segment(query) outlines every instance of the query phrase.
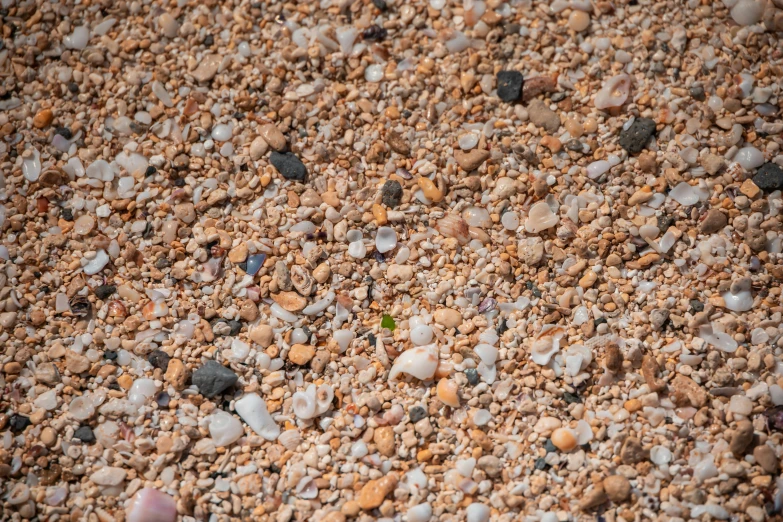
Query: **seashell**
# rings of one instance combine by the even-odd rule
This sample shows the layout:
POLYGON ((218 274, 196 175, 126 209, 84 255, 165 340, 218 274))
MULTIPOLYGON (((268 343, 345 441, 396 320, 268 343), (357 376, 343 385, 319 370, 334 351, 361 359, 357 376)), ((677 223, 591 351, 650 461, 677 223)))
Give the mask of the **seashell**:
POLYGON ((397 233, 393 228, 383 226, 378 228, 375 240, 376 250, 381 253, 386 253, 397 247, 397 233))
POLYGON ((303 310, 307 304, 307 300, 296 292, 287 291, 272 295, 275 302, 288 312, 298 312, 303 310))
POLYGON ((302 499, 309 500, 316 498, 318 494, 318 489, 312 477, 306 476, 300 479, 295 489, 296 496, 302 499))
POLYGON ((160 317, 166 316, 169 312, 168 307, 165 301, 161 300, 151 301, 144 306, 142 310, 142 314, 146 320, 150 321, 160 317))
POLYGON ((463 218, 456 214, 446 214, 443 218, 438 221, 435 228, 437 230, 446 237, 457 239, 460 244, 467 244, 470 239, 470 233, 468 224, 463 218))
POLYGON ((292 283, 297 292, 303 296, 308 296, 312 294, 316 287, 316 283, 314 279, 307 269, 296 264, 290 271, 290 275, 292 283))
POLYGON ((275 440, 280 434, 280 428, 275 422, 269 413, 265 402, 257 393, 250 393, 235 402, 235 409, 237 413, 250 427, 257 434, 267 440, 275 440))
POLYGON ((558 428, 551 434, 551 441, 560 451, 569 452, 577 447, 577 437, 573 430, 569 428, 558 428))
POLYGON ((735 312, 742 312, 752 310, 754 300, 751 291, 751 282, 749 278, 744 278, 737 281, 733 282, 729 290, 722 294, 725 308, 735 312))
POLYGON ((560 350, 560 340, 565 334, 563 328, 550 325, 545 325, 534 341, 531 347, 531 359, 537 364, 543 366, 549 363, 552 356, 560 350))
POLYGON ((631 84, 631 78, 625 74, 621 74, 611 78, 605 82, 603 86, 597 94, 595 100, 595 107, 602 110, 610 108, 620 107, 624 104, 629 95, 631 84))
POLYGON ((87 297, 77 295, 73 297, 70 301, 70 308, 73 314, 78 317, 84 317, 90 315, 92 311, 92 305, 87 297))
POLYGON ((107 312, 110 317, 119 318, 121 319, 127 317, 127 310, 125 306, 120 300, 114 300, 109 302, 107 306, 107 312))
POLYGON ((317 412, 319 415, 328 411, 334 398, 334 391, 331 385, 323 384, 317 388, 315 395, 316 401, 317 412))
POLYGON ((177 518, 177 510, 175 500, 167 494, 151 488, 144 488, 136 493, 128 506, 126 513, 126 522, 174 522, 177 518))
POLYGON ((443 378, 438 382, 437 389, 437 397, 445 404, 454 408, 456 408, 460 405, 458 393, 458 387, 457 383, 447 378, 443 378))
POLYGON ((525 230, 530 233, 536 234, 542 231, 555 226, 559 222, 559 217, 554 213, 546 202, 540 201, 532 206, 529 211, 527 219, 525 223, 525 230))
POLYGON ((402 372, 421 380, 426 380, 433 377, 438 365, 438 350, 435 344, 420 346, 407 350, 400 355, 395 361, 389 374, 388 380, 395 380, 402 372))
POLYGON ((294 413, 299 419, 308 420, 314 418, 317 414, 317 409, 318 407, 315 394, 315 385, 310 385, 306 391, 300 391, 295 393, 292 398, 292 409, 294 413))
POLYGON ((298 429, 290 429, 282 432, 277 438, 278 442, 282 445, 287 449, 292 451, 296 449, 299 445, 301 441, 301 435, 298 429))

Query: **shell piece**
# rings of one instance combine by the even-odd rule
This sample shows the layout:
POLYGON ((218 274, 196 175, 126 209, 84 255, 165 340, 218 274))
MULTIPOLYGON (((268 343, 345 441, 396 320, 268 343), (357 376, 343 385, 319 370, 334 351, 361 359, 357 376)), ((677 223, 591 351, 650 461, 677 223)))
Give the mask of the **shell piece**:
POLYGON ((564 337, 565 333, 562 327, 557 327, 553 325, 545 325, 534 341, 531 347, 531 359, 537 364, 543 366, 549 363, 551 357, 560 350, 560 340, 564 337))
POLYGON ((177 518, 176 501, 170 496, 157 490, 150 488, 144 488, 137 492, 132 499, 126 510, 126 522, 175 522, 177 518))
POLYGON ((450 379, 444 378, 438 382, 437 389, 437 397, 446 405, 456 408, 460 405, 458 393, 458 384, 450 379))
POLYGON ((541 201, 531 206, 525 225, 525 230, 530 233, 536 234, 542 231, 555 226, 559 221, 559 217, 554 213, 546 202, 541 201))
POLYGON ((386 253, 397 247, 397 233, 393 228, 383 226, 378 228, 375 239, 376 250, 381 253, 386 253))
POLYGON ((271 441, 277 439, 280 434, 280 428, 275 422, 269 413, 265 402, 257 393, 251 393, 245 395, 235 403, 235 409, 237 413, 251 428, 257 434, 267 440, 271 441))
POLYGON ((292 451, 297 448, 301 441, 301 435, 298 429, 290 429, 282 432, 278 437, 278 442, 282 445, 287 449, 292 451))
POLYGON ((331 385, 323 384, 317 388, 315 395, 316 401, 317 413, 320 415, 328 411, 334 398, 334 391, 331 385))
POLYGON ((307 269, 298 265, 294 265, 290 271, 290 276, 294 287, 299 294, 303 296, 308 296, 312 294, 317 285, 314 279, 307 269))
POLYGON ((438 231, 446 237, 454 238, 461 244, 467 244, 470 239, 470 233, 468 224, 462 217, 456 214, 446 214, 443 218, 438 221, 435 227, 438 231))
POLYGON ((551 439, 553 444, 562 451, 568 452, 577 447, 577 437, 573 430, 569 428, 557 428, 552 434, 551 439))
POLYGON ((292 408, 294 413, 299 419, 308 420, 314 418, 317 414, 316 390, 314 385, 310 385, 306 391, 300 391, 295 393, 292 398, 292 408))
POLYGON ((390 381, 395 380, 402 372, 421 380, 426 380, 433 377, 437 368, 438 362, 438 349, 434 343, 429 345, 419 346, 405 351, 395 360, 388 377, 390 381))
POLYGON ((595 100, 595 107, 602 110, 610 108, 619 107, 623 105, 628 97, 631 85, 631 78, 625 74, 620 74, 609 79, 597 94, 595 100))
POLYGON ((215 445, 219 447, 223 446, 227 446, 238 440, 244 434, 244 430, 240 421, 228 412, 222 410, 218 410, 207 418, 210 434, 215 445))

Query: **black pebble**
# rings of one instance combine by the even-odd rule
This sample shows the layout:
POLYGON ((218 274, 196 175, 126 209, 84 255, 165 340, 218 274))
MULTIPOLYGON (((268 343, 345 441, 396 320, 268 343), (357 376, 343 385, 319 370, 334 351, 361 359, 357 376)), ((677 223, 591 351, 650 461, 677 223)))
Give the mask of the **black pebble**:
POLYGON ((168 354, 160 350, 155 350, 150 352, 148 356, 148 360, 153 367, 158 368, 164 371, 167 369, 169 362, 171 358, 168 354))
POLYGON ((206 397, 211 398, 223 392, 235 384, 238 379, 237 375, 232 371, 216 361, 210 360, 205 363, 202 367, 195 371, 192 377, 192 381, 198 388, 200 393, 206 397))
POLYGON ((273 151, 270 156, 270 161, 272 164, 285 179, 300 181, 304 181, 307 175, 307 170, 304 164, 291 152, 281 153, 273 151))
POLYGON ((378 9, 381 11, 386 11, 388 7, 385 0, 372 0, 373 5, 378 9))
POLYGON ((117 358, 117 353, 113 351, 108 351, 104 352, 103 357, 108 360, 116 360, 117 358))
POLYGON ((106 300, 110 296, 116 292, 116 286, 112 285, 101 285, 96 288, 94 292, 97 297, 101 300, 106 300))
POLYGON ((168 407, 171 399, 170 395, 166 392, 162 391, 157 395, 156 399, 156 403, 157 403, 159 407, 164 408, 168 407))
POLYGON ((400 183, 395 180, 387 180, 384 184, 381 190, 382 202, 384 205, 391 209, 396 208, 399 204, 403 194, 403 190, 400 183))
POLYGON ((145 175, 147 177, 155 175, 157 172, 156 166, 150 165, 146 168, 145 175))
POLYGON ((69 208, 63 208, 61 212, 61 216, 63 220, 68 221, 73 221, 73 214, 71 209, 69 208))
POLYGON ((171 262, 166 258, 165 257, 161 257, 156 260, 155 265, 156 268, 161 269, 166 268, 171 266, 171 262))
POLYGON ((506 323, 506 319, 501 319, 496 329, 496 334, 501 335, 507 331, 509 329, 506 323))
POLYGON ((72 132, 69 128, 65 127, 59 127, 55 129, 55 134, 59 134, 60 135, 67 140, 69 140, 73 138, 72 132))
POLYGON ((379 41, 385 39, 388 33, 386 29, 381 27, 377 25, 372 25, 365 30, 362 34, 364 40, 379 41))
POLYGON ((704 304, 696 299, 692 299, 690 302, 691 309, 696 313, 702 312, 704 308, 704 304))
POLYGON ((576 395, 568 392, 564 392, 564 398, 565 402, 569 404, 576 403, 581 403, 581 399, 576 395))
POLYGON ((544 458, 540 457, 541 458, 536 459, 535 465, 535 469, 538 470, 543 470, 548 466, 544 458))
POLYGON ((693 99, 699 101, 703 101, 706 99, 705 92, 703 86, 699 85, 695 85, 690 88, 690 93, 693 99))
POLYGON ((628 152, 635 154, 644 150, 651 137, 655 134, 656 123, 651 119, 647 118, 636 118, 628 129, 621 131, 619 141, 620 146, 628 152))
POLYGON ((79 92, 79 88, 78 84, 74 82, 70 82, 68 85, 68 89, 71 93, 75 93, 79 92))
POLYGON ((468 380, 468 381, 471 385, 475 385, 479 383, 479 378, 477 370, 472 368, 470 368, 465 370, 465 374, 468 380))
POLYGON ((24 431, 31 423, 28 417, 23 415, 15 414, 10 417, 9 425, 12 432, 17 433, 24 431))
POLYGON ((78 439, 87 444, 93 443, 96 440, 92 429, 88 426, 82 426, 74 432, 74 438, 78 439))
POLYGON ((497 93, 499 98, 505 102, 514 102, 520 99, 524 82, 524 78, 521 72, 515 71, 500 71, 497 75, 497 93))
POLYGON ((771 162, 767 162, 759 168, 759 169, 752 179, 755 184, 761 189, 768 192, 783 189, 783 168, 771 162))
POLYGON ((204 45, 208 47, 212 46, 214 43, 214 39, 213 35, 207 35, 204 39, 204 45))
POLYGON ((414 424, 427 416, 426 410, 421 406, 415 406, 409 409, 409 415, 410 421, 414 424))

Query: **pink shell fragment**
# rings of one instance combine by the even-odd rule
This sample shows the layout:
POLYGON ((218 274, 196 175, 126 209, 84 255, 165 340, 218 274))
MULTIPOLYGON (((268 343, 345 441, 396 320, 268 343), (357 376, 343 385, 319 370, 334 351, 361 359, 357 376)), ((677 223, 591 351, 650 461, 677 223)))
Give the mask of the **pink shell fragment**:
POLYGON ((177 516, 176 503, 174 499, 167 494, 151 488, 144 488, 136 493, 127 509, 127 513, 126 522, 176 522, 177 516))

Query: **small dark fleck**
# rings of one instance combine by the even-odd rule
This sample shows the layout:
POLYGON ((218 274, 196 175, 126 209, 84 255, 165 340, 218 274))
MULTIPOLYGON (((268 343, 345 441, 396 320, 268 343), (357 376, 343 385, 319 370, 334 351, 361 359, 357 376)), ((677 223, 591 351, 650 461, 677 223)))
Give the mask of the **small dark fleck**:
POLYGON ((540 289, 536 287, 535 286, 532 290, 533 297, 540 298, 542 294, 541 293, 540 289))
POLYGON ((115 390, 116 391, 120 390, 119 384, 115 381, 116 382, 111 382, 108 384, 108 388, 111 390, 115 390))
POLYGON ((376 343, 376 337, 374 334, 370 333, 368 333, 368 337, 367 337, 369 345, 372 347, 374 347, 376 343))
POLYGON ((496 331, 498 335, 502 335, 504 333, 509 329, 506 323, 506 321, 503 317, 498 325, 496 329, 496 331))
POLYGON ((75 93, 79 92, 79 88, 78 84, 74 82, 70 82, 68 85, 68 89, 70 92, 75 94, 75 93))
POLYGON ((691 309, 696 313, 702 312, 704 308, 704 304, 698 300, 694 299, 693 298, 690 302, 691 309))
POLYGON ((171 358, 168 354, 160 350, 155 350, 150 352, 147 358, 151 365, 155 368, 160 369, 164 371, 167 369, 169 362, 171 358))
POLYGON ((174 185, 177 187, 183 187, 185 184, 185 179, 183 178, 176 178, 178 179, 174 180, 174 185))
POLYGON ((561 101, 565 99, 567 93, 563 92, 559 92, 557 93, 552 94, 551 98, 552 102, 556 103, 561 101))
POLYGON ((97 297, 101 300, 105 300, 113 294, 114 294, 116 290, 116 286, 112 285, 102 285, 97 287, 94 292, 97 297))
POLYGON ((155 267, 159 269, 166 268, 171 266, 171 262, 168 258, 162 257, 157 259, 155 263, 155 267))
POLYGON ((167 392, 163 391, 157 395, 156 400, 157 405, 162 408, 167 408, 169 405, 171 398, 170 396, 167 392))
POLYGON ((55 134, 59 134, 60 135, 67 140, 69 140, 73 138, 72 132, 69 128, 65 127, 59 127, 55 129, 55 134))
POLYGON ((208 46, 212 46, 214 43, 214 39, 213 35, 207 35, 204 39, 204 45, 210 47, 208 46))
POLYGON ((61 212, 61 217, 66 221, 73 221, 73 214, 71 209, 69 208, 63 208, 61 212))
POLYGON ((536 459, 535 465, 535 469, 538 470, 542 470, 547 469, 548 465, 543 457, 538 457, 540 458, 536 459))
POLYGON ((103 357, 106 359, 112 361, 117 359, 117 353, 113 351, 105 351, 103 357))
POLYGON ((473 368, 470 368, 465 370, 465 374, 468 380, 469 384, 474 385, 478 384, 479 380, 479 378, 477 370, 473 368))
POLYGON ((416 405, 409 409, 409 415, 410 421, 414 424, 427 416, 426 410, 421 406, 416 405))
POLYGON ((31 423, 28 417, 19 414, 15 414, 11 416, 9 425, 12 432, 17 433, 24 431, 31 423))
POLYGON ((151 165, 149 165, 146 170, 145 172, 145 176, 148 177, 156 174, 157 172, 157 170, 155 166, 151 165))
POLYGON ((246 260, 238 263, 237 262, 237 266, 244 272, 247 272, 247 262, 246 260))
POLYGON ((386 11, 388 7, 386 1, 384 0, 372 0, 373 5, 379 10, 382 11, 386 11))
POLYGON ((599 318, 594 320, 594 326, 598 326, 598 325, 607 323, 607 319, 605 317, 601 317, 599 318))
POLYGON ((154 228, 151 222, 147 222, 147 224, 144 231, 142 235, 143 238, 146 239, 151 238, 154 233, 154 228))
POLYGON ((87 444, 93 443, 96 440, 92 429, 88 426, 80 426, 74 433, 74 438, 78 439, 87 444))
POLYGON ((566 403, 571 404, 576 403, 580 403, 582 402, 580 398, 576 395, 568 392, 564 392, 564 399, 566 403))
POLYGON ((381 27, 377 25, 373 25, 363 31, 362 35, 365 40, 374 41, 380 41, 386 38, 388 33, 386 29, 381 27))

